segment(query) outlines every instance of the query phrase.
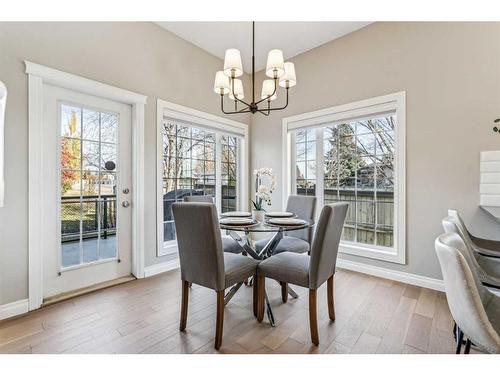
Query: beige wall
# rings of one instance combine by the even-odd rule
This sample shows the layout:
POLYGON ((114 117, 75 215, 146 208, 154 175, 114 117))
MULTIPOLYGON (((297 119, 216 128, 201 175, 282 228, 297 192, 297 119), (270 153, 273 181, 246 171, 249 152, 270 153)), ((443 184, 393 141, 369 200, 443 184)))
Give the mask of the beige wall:
MULTIPOLYGON (((6 85, 9 91, 6 115, 5 142, 5 178, 6 182, 5 207, 0 208, 0 305, 28 297, 28 102, 27 77, 24 72, 24 59, 146 95, 148 99, 145 122, 146 153, 145 157, 146 219, 146 235, 145 264, 151 265, 166 259, 156 258, 156 190, 155 186, 156 140, 156 99, 159 98, 219 115, 219 100, 212 90, 215 71, 221 69, 222 61, 151 23, 2 23, 0 25, 0 78, 6 85)), ((250 117, 244 116, 234 119, 248 124, 250 117)))
MULTIPOLYGON (((252 168, 273 167, 281 179, 281 119, 288 116, 395 92, 406 91, 407 105, 407 163, 406 167, 407 187, 407 265, 399 265, 352 256, 342 258, 436 278, 442 278, 432 242, 441 231, 440 221, 448 207, 456 207, 461 211, 476 233, 500 239, 500 226, 478 208, 479 156, 481 150, 500 150, 500 136, 492 132, 493 120, 500 117, 500 23, 376 23, 291 59, 296 67, 298 85, 292 89, 289 107, 285 111, 266 117, 257 115, 252 118, 251 156, 252 168)), ((281 208, 281 186, 274 198, 275 208, 281 208)), ((261 83, 262 73, 257 81, 261 83)))

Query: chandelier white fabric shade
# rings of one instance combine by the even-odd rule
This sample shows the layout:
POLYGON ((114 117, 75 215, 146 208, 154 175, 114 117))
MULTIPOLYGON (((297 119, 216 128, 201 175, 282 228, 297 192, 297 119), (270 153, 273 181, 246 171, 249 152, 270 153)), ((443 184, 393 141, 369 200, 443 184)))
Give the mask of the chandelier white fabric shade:
POLYGON ((284 65, 284 73, 280 78, 279 85, 282 87, 292 87, 296 85, 296 77, 294 64, 290 62, 285 62, 284 65))
POLYGON ((224 66, 224 74, 229 77, 238 77, 242 75, 243 71, 241 57, 239 49, 227 49, 225 53, 224 66))
POLYGON ((269 79, 263 81, 261 96, 261 99, 267 99, 268 101, 272 101, 276 99, 277 95, 275 91, 275 87, 274 80, 269 79), (272 95, 270 98, 268 96, 272 95))
POLYGON ((239 79, 234 79, 234 91, 231 85, 229 95, 229 97, 231 100, 235 100, 235 98, 233 95, 233 90, 236 97, 236 98, 241 100, 244 99, 244 95, 243 84, 241 80, 239 79))
POLYGON ((218 71, 216 74, 215 78, 214 87, 214 92, 218 94, 225 95, 229 93, 230 91, 230 85, 229 87, 230 82, 229 78, 225 75, 223 71, 218 71))
POLYGON ((281 77, 284 72, 284 66, 283 51, 276 49, 269 51, 268 56, 266 68, 266 75, 271 78, 281 77))

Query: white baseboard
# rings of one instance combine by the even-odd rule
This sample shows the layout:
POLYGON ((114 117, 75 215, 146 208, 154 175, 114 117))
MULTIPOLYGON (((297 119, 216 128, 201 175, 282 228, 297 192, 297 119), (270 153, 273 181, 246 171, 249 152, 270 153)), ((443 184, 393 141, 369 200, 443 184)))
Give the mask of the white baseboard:
POLYGON ((402 272, 380 267, 365 264, 342 259, 337 259, 337 267, 374 276, 418 286, 440 291, 444 291, 444 284, 442 280, 427 277, 409 273, 402 272))
MULTIPOLYGON (((337 267, 374 276, 396 281, 408 284, 440 291, 444 291, 444 284, 442 280, 431 278, 424 276, 392 270, 389 269, 341 259, 337 259, 337 267)), ((150 266, 145 268, 145 277, 148 277, 179 268, 179 259, 175 259, 170 261, 150 266)))
POLYGON ((144 277, 148 277, 156 275, 165 272, 176 269, 180 267, 179 260, 178 258, 169 261, 157 264, 151 266, 145 267, 144 273, 144 277))
POLYGON ((0 320, 6 319, 14 316, 26 313, 29 311, 29 303, 28 299, 23 299, 25 300, 21 300, 6 304, 0 305, 0 320))

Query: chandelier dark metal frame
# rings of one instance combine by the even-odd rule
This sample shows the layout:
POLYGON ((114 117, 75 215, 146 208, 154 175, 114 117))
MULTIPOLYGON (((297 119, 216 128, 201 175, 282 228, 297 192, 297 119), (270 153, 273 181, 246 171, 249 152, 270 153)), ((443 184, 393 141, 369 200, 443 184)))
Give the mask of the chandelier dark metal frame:
MULTIPOLYGON (((284 80, 284 87, 286 91, 286 101, 284 105, 280 107, 271 107, 271 101, 273 100, 273 96, 276 95, 280 77, 277 68, 273 68, 273 77, 271 78, 274 82, 274 88, 273 92, 257 101, 255 99, 255 22, 252 22, 252 102, 249 103, 237 97, 239 94, 235 93, 235 80, 236 78, 235 69, 231 69, 231 76, 227 78, 229 79, 230 93, 234 101, 234 111, 229 111, 224 108, 224 97, 225 95, 224 88, 220 87, 220 103, 222 112, 229 115, 234 114, 250 113, 254 114, 258 112, 268 117, 272 111, 284 110, 289 105, 289 90, 292 85, 288 80, 284 80), (259 108, 260 104, 267 101, 267 108, 259 108), (237 108, 239 103, 244 105, 244 107, 240 109, 237 108)), ((293 73, 295 76, 295 72, 293 69, 293 73)), ((295 85, 295 80, 292 84, 295 85)))

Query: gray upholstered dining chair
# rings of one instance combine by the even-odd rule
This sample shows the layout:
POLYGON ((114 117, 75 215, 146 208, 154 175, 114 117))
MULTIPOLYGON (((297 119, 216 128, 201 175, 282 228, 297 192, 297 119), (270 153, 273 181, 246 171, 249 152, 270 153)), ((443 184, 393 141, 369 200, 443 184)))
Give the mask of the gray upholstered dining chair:
MULTIPOLYGON (((309 252, 313 234, 313 228, 312 227, 304 229, 288 232, 280 241, 273 253, 276 254, 286 251, 297 253, 304 253, 309 252)), ((313 222, 315 218, 316 200, 316 196, 310 196, 292 195, 288 197, 286 211, 296 214, 298 218, 313 222)), ((256 249, 259 253, 264 248, 268 241, 267 238, 256 242, 256 249)))
POLYGON ((224 290, 255 275, 258 262, 252 258, 230 253, 223 252, 221 236, 216 208, 213 203, 184 202, 172 204, 172 209, 175 222, 180 262, 182 285, 182 293, 180 331, 184 331, 187 323, 187 318, 189 287, 189 283, 197 284, 215 290, 217 297, 216 332, 215 339, 215 348, 219 350, 222 340, 224 309, 224 290))
MULTIPOLYGON (((313 235, 313 227, 312 227, 286 233, 276 247, 273 253, 276 254, 281 253, 286 251, 296 253, 308 253, 310 250, 310 246, 313 235)), ((307 220, 313 223, 315 218, 316 204, 317 198, 314 196, 290 195, 288 198, 286 211, 296 214, 298 218, 307 220)), ((286 304, 288 297, 288 284, 281 282, 282 294, 282 301, 286 304)), ((255 242, 255 247, 258 253, 268 244, 268 239, 263 239, 255 242)))
MULTIPOLYGON (((492 293, 481 284, 477 274, 464 255, 465 243, 457 233, 447 233, 438 237, 435 242, 436 251, 440 264, 444 281, 447 300, 452 316, 460 330, 468 338, 464 353, 469 354, 471 342, 484 351, 491 353, 500 353, 500 297, 492 293)), ((457 354, 459 354, 462 341, 462 334, 459 335, 458 340, 457 354)))
POLYGON ((460 236, 465 245, 458 250, 463 251, 462 254, 468 262, 470 267, 477 273, 480 280, 485 285, 497 288, 500 288, 500 259, 481 255, 480 253, 471 248, 470 243, 467 239, 465 232, 461 230, 453 218, 448 217, 442 220, 442 223, 445 233, 454 233, 460 236))
MULTIPOLYGON (((237 253, 241 253, 243 249, 231 236, 222 236, 222 243, 224 252, 237 253)), ((190 196, 183 197, 185 202, 197 202, 214 203, 213 197, 209 195, 194 195, 190 196)))
POLYGON ((298 285, 309 289, 309 311, 311 339, 315 346, 319 344, 317 321, 317 289, 327 280, 327 295, 329 316, 331 320, 335 320, 333 288, 335 270, 339 244, 348 206, 348 203, 336 203, 324 206, 320 215, 311 249, 310 257, 304 254, 285 252, 272 256, 261 262, 257 268, 257 319, 261 323, 264 313, 264 298, 265 278, 271 278, 278 281, 298 285))
POLYGON ((467 245, 477 253, 481 255, 500 258, 500 241, 497 241, 480 238, 473 236, 467 228, 463 220, 456 209, 448 209, 448 218, 456 224, 463 238, 467 245))

